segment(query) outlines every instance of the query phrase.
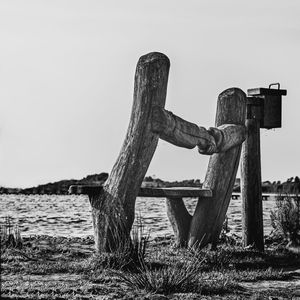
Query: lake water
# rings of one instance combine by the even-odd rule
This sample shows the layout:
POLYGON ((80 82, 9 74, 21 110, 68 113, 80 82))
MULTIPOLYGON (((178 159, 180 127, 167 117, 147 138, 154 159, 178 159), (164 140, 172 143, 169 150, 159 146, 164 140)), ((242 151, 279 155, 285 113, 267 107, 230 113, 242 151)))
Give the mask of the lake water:
MULTIPOLYGON (((47 235, 81 237, 93 234, 90 203, 87 196, 83 195, 0 195, 0 217, 2 222, 5 216, 10 216, 16 221, 18 220, 22 236, 37 234, 45 234, 47 235)), ((169 236, 173 234, 172 229, 167 216, 164 198, 137 198, 136 207, 136 214, 142 217, 146 230, 150 232, 151 239, 158 236, 169 236)), ((227 215, 230 232, 241 236, 242 227, 241 220, 241 201, 240 197, 235 200, 231 200, 227 215)), ((270 210, 275 210, 275 195, 270 195, 269 199, 263 202, 264 231, 266 235, 270 233, 272 229, 270 223, 270 210)), ((192 212, 198 200, 189 198, 185 200, 188 210, 192 212)))

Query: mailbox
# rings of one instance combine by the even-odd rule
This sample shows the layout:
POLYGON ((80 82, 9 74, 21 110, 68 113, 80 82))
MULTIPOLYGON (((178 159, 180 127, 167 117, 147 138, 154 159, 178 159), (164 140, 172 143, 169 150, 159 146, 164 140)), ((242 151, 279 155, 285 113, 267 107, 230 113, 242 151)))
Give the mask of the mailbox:
POLYGON ((282 116, 282 96, 287 95, 287 90, 280 89, 280 83, 270 84, 268 88, 255 88, 247 90, 249 103, 251 105, 259 106, 261 111, 260 116, 260 127, 269 129, 274 128, 280 128, 282 119, 281 114, 282 116), (276 85, 279 88, 275 89, 271 87, 276 85))

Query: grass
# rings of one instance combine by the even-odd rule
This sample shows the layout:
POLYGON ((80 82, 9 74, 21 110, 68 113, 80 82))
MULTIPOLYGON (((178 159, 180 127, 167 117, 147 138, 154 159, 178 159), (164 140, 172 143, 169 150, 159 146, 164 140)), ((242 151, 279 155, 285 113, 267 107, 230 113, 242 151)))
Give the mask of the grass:
POLYGON ((4 218, 4 222, 0 225, 0 238, 1 250, 8 248, 22 248, 22 240, 20 232, 18 223, 13 223, 12 218, 8 216, 4 218))
MULTIPOLYGON (((239 285, 240 281, 275 280, 287 280, 291 277, 281 269, 289 267, 300 267, 299 255, 291 253, 282 248, 268 250, 264 253, 251 250, 245 250, 238 246, 223 244, 215 251, 204 251, 192 252, 185 249, 175 249, 171 248, 172 240, 159 240, 148 242, 148 248, 141 247, 144 256, 139 265, 134 264, 134 268, 124 267, 124 263, 118 264, 112 263, 118 257, 101 259, 93 254, 93 241, 92 237, 83 239, 59 238, 44 236, 35 236, 33 237, 23 237, 23 249, 8 248, 2 254, 2 275, 3 279, 2 288, 3 295, 12 298, 24 297, 28 299, 92 299, 99 295, 110 295, 108 299, 147 299, 153 294, 163 294, 170 298, 180 295, 180 299, 196 299, 202 295, 213 298, 219 294, 220 299, 244 299, 248 297, 239 285)), ((286 296, 291 295, 291 291, 286 291, 286 296)))
MULTIPOLYGON (((149 292, 168 294, 178 292, 195 292, 198 286, 196 282, 201 271, 201 262, 196 256, 191 260, 188 256, 181 259, 181 260, 173 256, 165 265, 161 264, 157 264, 145 263, 140 267, 136 273, 115 273, 119 278, 130 287, 134 289, 143 289, 149 292)), ((167 261, 166 257, 163 261, 167 261)))
POLYGON ((138 217, 136 222, 131 231, 131 239, 123 239, 118 231, 114 233, 114 237, 115 245, 117 245, 116 249, 112 252, 97 254, 93 255, 89 263, 89 267, 95 270, 104 269, 126 270, 135 271, 145 265, 146 248, 149 242, 149 233, 147 236, 144 231, 144 225, 142 221, 141 217, 138 217))
POLYGON ((209 299, 265 299, 269 299, 272 295, 289 298, 293 294, 293 290, 289 289, 270 292, 259 292, 255 298, 240 286, 240 282, 255 282, 259 280, 291 280, 291 275, 283 270, 287 268, 300 268, 300 255, 290 252, 278 242, 278 236, 275 244, 269 238, 267 249, 264 253, 249 249, 243 249, 238 238, 228 238, 225 231, 222 237, 220 246, 214 251, 205 249, 194 251, 172 247, 173 240, 169 238, 159 239, 149 242, 149 235, 145 234, 141 218, 132 231, 131 241, 117 240, 118 248, 112 253, 94 254, 94 242, 92 237, 82 238, 55 237, 43 236, 21 237, 17 224, 12 224, 11 220, 7 218, 1 228, 1 257, 2 295, 11 299, 95 299, 100 295, 107 295, 108 299, 150 299, 156 294, 173 299, 199 299, 202 295, 209 299))

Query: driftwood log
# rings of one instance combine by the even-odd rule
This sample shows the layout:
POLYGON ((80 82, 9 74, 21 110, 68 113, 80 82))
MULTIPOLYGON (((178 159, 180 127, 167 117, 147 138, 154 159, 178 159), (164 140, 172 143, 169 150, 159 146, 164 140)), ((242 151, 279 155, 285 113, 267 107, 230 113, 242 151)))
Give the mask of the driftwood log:
POLYGON ((159 136, 151 131, 151 119, 153 106, 164 107, 166 97, 168 76, 170 63, 168 58, 164 54, 158 53, 150 53, 140 58, 136 67, 133 105, 128 130, 119 156, 110 174, 101 191, 90 197, 93 221, 96 251, 101 252, 114 250, 120 242, 130 238, 130 231, 134 220, 135 212, 135 202, 141 185, 158 143, 159 136))

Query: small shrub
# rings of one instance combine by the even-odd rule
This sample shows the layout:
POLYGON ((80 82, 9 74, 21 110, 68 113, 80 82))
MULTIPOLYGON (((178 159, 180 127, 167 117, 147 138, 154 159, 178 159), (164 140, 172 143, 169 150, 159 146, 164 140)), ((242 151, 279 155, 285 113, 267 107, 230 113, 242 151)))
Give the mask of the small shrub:
POLYGON ((12 217, 5 217, 5 221, 1 224, 0 231, 0 235, 1 249, 6 250, 4 249, 11 248, 22 248, 22 240, 20 232, 18 223, 14 224, 11 218, 12 217))
POLYGON ((277 196, 276 201, 276 210, 271 212, 270 216, 271 218, 271 224, 274 229, 276 235, 280 235, 290 244, 296 245, 300 245, 300 199, 298 195, 291 195, 287 194, 285 195, 281 195, 277 196))

